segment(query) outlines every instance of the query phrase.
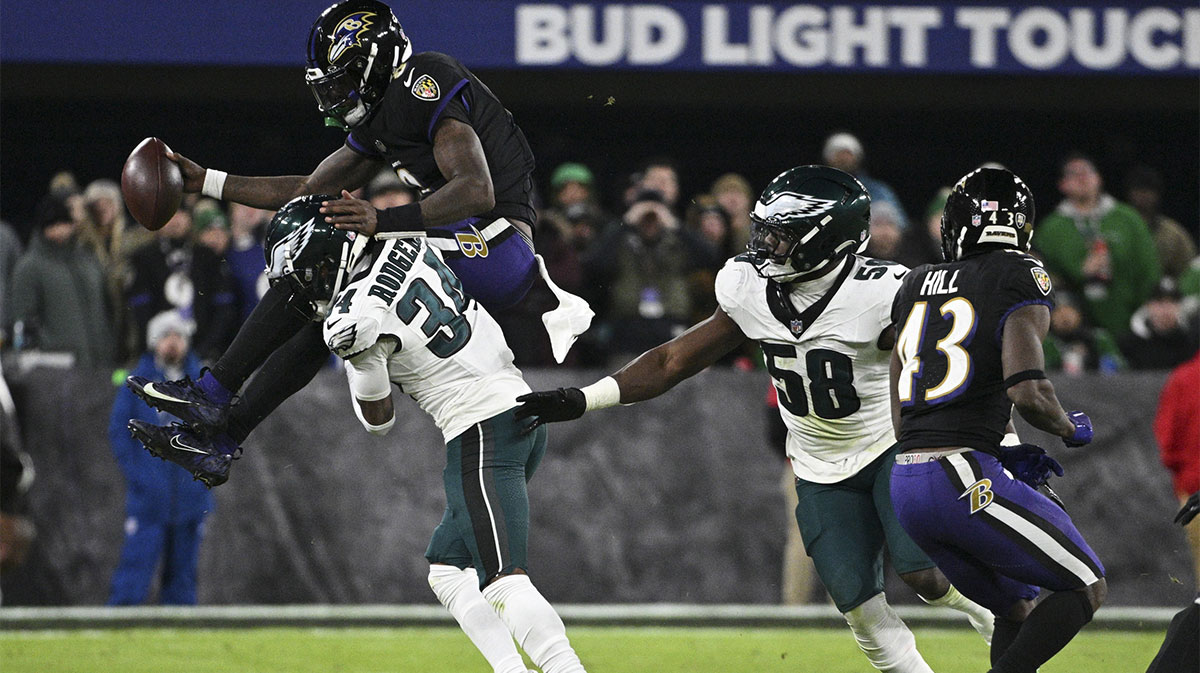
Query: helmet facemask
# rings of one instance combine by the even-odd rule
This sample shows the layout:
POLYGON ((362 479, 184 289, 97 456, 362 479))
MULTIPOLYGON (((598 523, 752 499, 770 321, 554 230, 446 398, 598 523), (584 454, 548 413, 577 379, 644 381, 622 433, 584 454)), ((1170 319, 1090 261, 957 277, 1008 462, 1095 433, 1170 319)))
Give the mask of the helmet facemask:
POLYGON ((771 181, 756 202, 750 216, 753 225, 748 248, 752 263, 760 276, 781 283, 818 277, 833 269, 848 255, 863 250, 868 240, 870 199, 865 189, 853 176, 828 166, 800 166, 784 172, 771 181))
POLYGON ((834 266, 849 254, 864 251, 869 241, 869 233, 865 232, 860 240, 842 240, 829 236, 823 236, 823 225, 817 222, 802 234, 796 231, 797 227, 768 222, 752 216, 753 226, 747 248, 752 257, 753 264, 761 277, 783 283, 792 281, 803 276, 816 276, 834 266), (807 246, 815 239, 815 243, 807 246))
POLYGON ((318 219, 321 200, 332 197, 322 195, 298 197, 277 213, 268 229, 264 251, 267 263, 267 276, 272 284, 285 283, 291 288, 305 317, 314 320, 323 320, 328 313, 330 303, 345 287, 362 262, 370 259, 366 252, 371 238, 351 232, 341 231, 318 219))

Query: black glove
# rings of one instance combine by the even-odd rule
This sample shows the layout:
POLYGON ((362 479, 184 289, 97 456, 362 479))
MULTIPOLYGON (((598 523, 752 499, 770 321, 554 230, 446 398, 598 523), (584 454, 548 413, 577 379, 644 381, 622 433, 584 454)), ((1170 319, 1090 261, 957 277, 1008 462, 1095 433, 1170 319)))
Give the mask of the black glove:
POLYGON ((1010 472, 1018 479, 1035 489, 1047 483, 1052 472, 1058 476, 1063 476, 1064 470, 1056 460, 1046 454, 1044 448, 1031 444, 1021 444, 1013 447, 1001 447, 1002 454, 999 459, 1002 466, 1010 472))
POLYGON ((1192 494, 1174 517, 1174 522, 1182 526, 1186 526, 1200 511, 1200 491, 1192 494))
POLYGON ((534 418, 533 423, 526 428, 526 432, 531 431, 544 423, 574 420, 582 416, 586 409, 586 398, 579 388, 571 388, 559 388, 553 391, 542 391, 525 394, 515 399, 521 404, 515 412, 515 419, 534 418))

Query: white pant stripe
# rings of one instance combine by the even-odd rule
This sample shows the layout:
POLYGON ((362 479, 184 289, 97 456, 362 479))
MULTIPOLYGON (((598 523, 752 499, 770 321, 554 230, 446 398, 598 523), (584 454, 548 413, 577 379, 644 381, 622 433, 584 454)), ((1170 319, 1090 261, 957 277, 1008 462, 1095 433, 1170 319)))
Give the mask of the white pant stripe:
MULTIPOLYGON (((994 500, 980 512, 990 515, 1029 541, 1046 554, 1056 563, 1082 580, 1085 585, 1090 585, 1099 579, 1091 569, 1054 538, 1032 522, 994 500)), ((954 468, 959 477, 968 488, 977 481, 971 466, 962 455, 952 455, 945 458, 954 468)))

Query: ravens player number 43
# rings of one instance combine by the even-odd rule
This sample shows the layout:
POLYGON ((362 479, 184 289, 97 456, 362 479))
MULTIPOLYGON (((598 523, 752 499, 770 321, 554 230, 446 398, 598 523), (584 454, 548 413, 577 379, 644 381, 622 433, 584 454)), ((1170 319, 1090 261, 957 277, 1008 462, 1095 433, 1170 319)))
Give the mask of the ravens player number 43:
POLYGON ((1103 567, 1063 508, 1037 490, 1052 470, 1061 476, 1061 466, 1034 445, 1004 446, 1014 406, 1029 424, 1061 437, 1068 446, 1082 446, 1092 439, 1092 423, 1083 412, 1065 412, 1043 370, 1042 341, 1047 333, 1054 292, 1049 275, 1027 251, 1034 224, 1034 196, 1022 180, 1005 169, 981 168, 961 178, 949 195, 942 218, 942 245, 945 263, 914 269, 895 296, 892 315, 900 330, 890 367, 893 412, 900 446, 891 475, 890 494, 900 524, 963 593, 996 615, 990 656, 994 673, 1035 672, 1088 622, 1107 594, 1103 567), (1034 606, 1041 588, 1054 592, 1034 606))

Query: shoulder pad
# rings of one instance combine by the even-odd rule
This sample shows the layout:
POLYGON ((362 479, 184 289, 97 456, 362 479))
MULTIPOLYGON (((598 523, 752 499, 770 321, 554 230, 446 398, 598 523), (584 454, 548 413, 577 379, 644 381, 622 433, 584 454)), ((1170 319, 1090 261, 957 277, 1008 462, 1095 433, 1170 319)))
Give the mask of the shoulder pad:
POLYGON ((331 352, 345 360, 372 346, 379 337, 381 319, 375 313, 380 310, 387 311, 387 305, 369 296, 364 296, 364 288, 362 283, 355 283, 343 291, 335 302, 323 326, 324 341, 331 352))
POLYGON ((373 346, 379 337, 379 322, 372 317, 360 317, 356 320, 344 316, 340 318, 334 317, 327 320, 324 326, 324 336, 325 342, 330 351, 343 359, 348 359, 373 346))

